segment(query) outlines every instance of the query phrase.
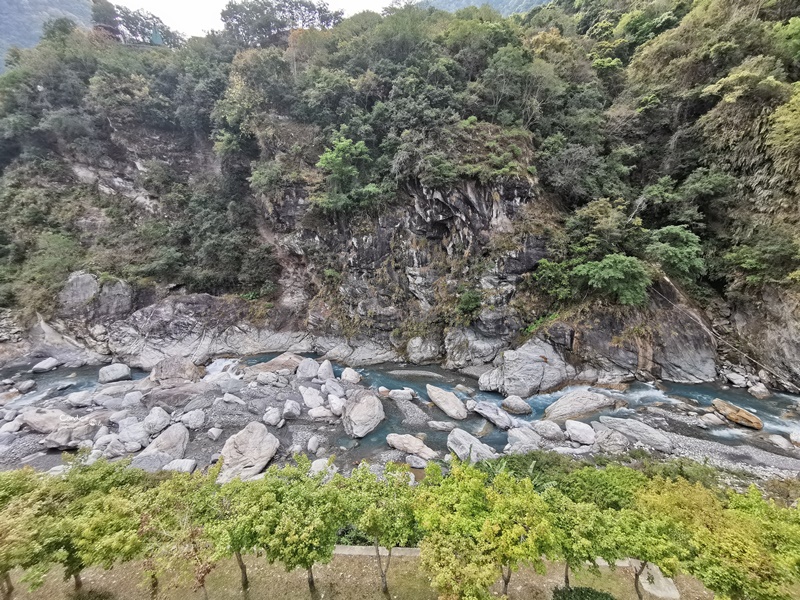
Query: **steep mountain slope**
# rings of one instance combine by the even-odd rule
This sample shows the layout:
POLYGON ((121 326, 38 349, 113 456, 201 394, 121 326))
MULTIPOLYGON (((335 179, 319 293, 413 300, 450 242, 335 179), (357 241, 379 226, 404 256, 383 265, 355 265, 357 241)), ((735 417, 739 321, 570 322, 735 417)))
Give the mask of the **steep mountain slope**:
POLYGON ((7 52, 11 47, 28 48, 36 45, 40 38, 43 26, 47 21, 59 18, 69 18, 79 25, 90 26, 91 4, 89 0, 4 0, 0 6, 0 74, 5 70, 5 59, 7 52))
POLYGON ((546 3, 547 0, 438 0, 424 0, 419 4, 424 7, 430 7, 450 12, 454 12, 469 7, 476 7, 487 6, 504 16, 526 13, 535 7, 546 3))
POLYGON ((22 54, 19 66, 0 80, 2 264, 0 284, 7 357, 48 344, 52 327, 91 352, 147 367, 164 354, 206 356, 233 351, 316 350, 352 364, 404 358, 416 363, 437 362, 481 376, 484 388, 538 391, 573 381, 608 381, 660 377, 693 383, 733 372, 737 386, 763 382, 791 390, 800 383, 798 348, 778 332, 795 331, 800 259, 797 238, 799 10, 795 3, 722 0, 627 2, 562 0, 509 20, 485 8, 451 13, 412 6, 340 20, 322 5, 305 14, 288 2, 270 12, 223 14, 226 31, 173 48, 130 47, 99 31, 63 33, 22 54))

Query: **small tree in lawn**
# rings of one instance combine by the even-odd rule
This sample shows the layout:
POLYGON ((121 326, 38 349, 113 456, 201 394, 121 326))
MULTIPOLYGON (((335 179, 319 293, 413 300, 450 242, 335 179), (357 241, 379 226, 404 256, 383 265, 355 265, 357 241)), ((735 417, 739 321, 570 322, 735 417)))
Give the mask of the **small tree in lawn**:
POLYGON ((488 598, 488 588, 497 578, 498 566, 493 558, 483 552, 482 529, 489 513, 489 505, 486 493, 486 475, 475 468, 455 461, 449 476, 443 479, 439 466, 431 463, 426 470, 426 477, 420 485, 416 505, 417 516, 424 534, 420 545, 422 566, 431 576, 432 584, 442 599, 455 600, 464 598, 479 599, 488 598))
POLYGON ((239 567, 242 590, 246 592, 249 588, 249 580, 246 566, 242 555, 251 552, 258 544, 258 534, 257 529, 261 516, 259 504, 265 500, 258 485, 253 482, 247 483, 237 479, 222 486, 217 497, 216 511, 218 515, 207 523, 206 530, 215 547, 217 556, 222 557, 234 556, 239 567))
POLYGON ((126 519, 116 520, 119 515, 104 515, 102 509, 96 514, 96 506, 103 496, 117 491, 122 496, 131 496, 144 485, 148 475, 141 471, 128 468, 128 463, 124 461, 113 463, 100 460, 91 465, 86 464, 84 455, 65 457, 68 467, 64 477, 49 477, 43 480, 43 485, 35 491, 34 500, 36 506, 35 527, 42 553, 38 560, 41 565, 57 564, 63 567, 65 579, 73 578, 76 591, 82 588, 81 572, 87 567, 96 564, 107 564, 115 562, 111 556, 102 554, 106 550, 87 551, 86 526, 96 527, 100 521, 100 531, 88 531, 89 536, 96 536, 98 542, 105 528, 126 527, 126 519), (87 522, 87 517, 95 520, 87 522))
POLYGON ((564 588, 570 589, 570 571, 587 567, 594 572, 598 572, 597 559, 601 558, 613 567, 617 560, 624 557, 625 551, 621 549, 615 527, 615 511, 599 509, 595 504, 584 502, 573 502, 554 487, 544 492, 555 533, 556 555, 565 563, 564 578, 564 588))
POLYGON ((507 596, 512 572, 517 569, 520 563, 527 563, 533 565, 537 572, 544 573, 544 556, 553 556, 555 548, 555 537, 547 505, 540 495, 536 492, 530 479, 516 479, 507 473, 500 472, 486 491, 489 509, 480 531, 480 551, 500 566, 503 584, 503 595, 507 596))
POLYGON ((215 482, 216 471, 212 470, 209 474, 187 474, 177 473, 163 481, 143 498, 144 505, 140 533, 145 539, 144 553, 155 586, 158 571, 191 569, 195 588, 203 591, 206 597, 205 579, 215 566, 215 549, 205 527, 217 515, 216 507, 218 488, 215 482))
MULTIPOLYGON (((641 600, 643 595, 640 583, 641 576, 648 563, 656 564, 668 577, 675 573, 682 564, 691 558, 693 551, 691 530, 687 523, 679 518, 674 511, 661 509, 650 493, 654 488, 652 483, 639 493, 634 507, 621 510, 617 514, 615 531, 622 551, 632 557, 639 559, 641 563, 634 573, 634 582, 637 595, 641 600)), ((666 484, 663 480, 656 480, 658 488, 666 484)))
POLYGON ((381 580, 382 593, 388 593, 387 575, 390 565, 393 548, 406 545, 416 536, 416 520, 413 509, 414 489, 410 484, 408 467, 404 465, 387 464, 382 480, 377 477, 365 463, 358 467, 345 482, 348 499, 348 504, 356 527, 374 540, 376 560, 381 580), (380 554, 381 545, 387 549, 388 556, 384 566, 380 554))
POLYGON ((730 492, 726 498, 698 484, 692 485, 684 480, 672 481, 655 480, 640 496, 640 507, 649 514, 668 515, 686 531, 686 554, 681 565, 721 597, 736 600, 788 600, 790 596, 787 587, 800 579, 800 514, 797 509, 783 509, 763 499, 759 491, 753 487, 746 495, 730 492))
POLYGON ((10 575, 11 571, 18 567, 32 566, 31 560, 40 554, 34 527, 36 510, 33 492, 41 485, 41 476, 29 468, 14 471, 0 472, 0 592, 4 598, 9 598, 14 590, 10 575))
POLYGON ((310 591, 316 591, 313 569, 315 563, 328 563, 332 558, 338 532, 346 524, 347 514, 344 495, 336 478, 331 482, 325 483, 326 472, 313 476, 309 475, 310 461, 305 457, 297 457, 297 466, 287 466, 279 470, 270 468, 263 479, 252 484, 263 490, 263 499, 258 505, 261 511, 261 518, 257 528, 259 546, 263 548, 270 562, 281 562, 289 572, 300 567, 306 570, 310 591))

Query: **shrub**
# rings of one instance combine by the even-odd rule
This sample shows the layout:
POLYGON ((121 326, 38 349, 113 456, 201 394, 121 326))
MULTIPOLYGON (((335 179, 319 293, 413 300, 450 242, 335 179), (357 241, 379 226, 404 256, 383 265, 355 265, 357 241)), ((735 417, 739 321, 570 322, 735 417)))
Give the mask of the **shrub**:
POLYGON ((644 264, 639 259, 621 254, 609 254, 600 261, 593 261, 585 263, 573 269, 573 274, 584 281, 585 285, 592 288, 624 305, 643 305, 647 299, 647 289, 652 281, 644 264))
POLYGON ((584 587, 573 587, 569 588, 557 588, 553 590, 552 600, 617 600, 611 594, 590 588, 584 587))
POLYGON ((472 315, 480 308, 482 299, 481 294, 475 290, 466 290, 460 294, 457 306, 458 312, 463 315, 472 315))

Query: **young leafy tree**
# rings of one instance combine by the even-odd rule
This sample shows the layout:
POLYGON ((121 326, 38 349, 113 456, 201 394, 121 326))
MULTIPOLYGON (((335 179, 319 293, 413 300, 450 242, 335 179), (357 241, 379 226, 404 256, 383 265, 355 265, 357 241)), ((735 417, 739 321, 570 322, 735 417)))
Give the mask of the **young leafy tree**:
POLYGON ((601 558, 613 566, 617 560, 625 556, 625 548, 620 545, 615 526, 615 510, 602 510, 592 502, 574 502, 554 487, 545 492, 544 496, 548 506, 556 538, 556 556, 565 563, 564 578, 564 587, 570 589, 570 572, 587 568, 594 572, 598 571, 597 559, 601 558))
POLYGON ((240 571, 240 580, 243 591, 248 590, 250 584, 243 554, 251 553, 258 545, 258 527, 261 517, 260 504, 273 497, 263 495, 261 486, 252 482, 246 482, 236 479, 223 485, 216 497, 215 516, 206 525, 206 531, 213 543, 218 557, 234 556, 240 571))
POLYGON ((410 484, 408 466, 388 464, 383 477, 379 479, 370 469, 368 465, 362 463, 345 482, 348 504, 354 518, 354 524, 361 531, 374 540, 376 560, 381 580, 382 593, 388 593, 387 576, 391 561, 393 548, 406 545, 417 536, 417 524, 413 509, 415 488, 410 484), (388 555, 385 566, 380 555, 380 547, 386 548, 388 555))
POLYGON ((517 479, 506 472, 501 472, 495 477, 486 492, 489 506, 489 511, 481 527, 480 550, 500 567, 503 584, 503 596, 508 596, 508 587, 513 571, 517 569, 521 563, 531 564, 540 573, 544 572, 544 557, 554 555, 556 538, 547 505, 543 499, 534 489, 532 481, 526 478, 517 479))
POLYGON ((578 266, 572 271, 574 275, 584 282, 586 286, 610 297, 621 304, 639 306, 644 304, 647 300, 647 289, 651 283, 651 279, 646 267, 639 259, 621 254, 610 254, 599 261, 591 261, 578 266))
MULTIPOLYGON (((163 571, 191 571, 195 588, 201 590, 206 596, 205 579, 215 566, 216 550, 206 529, 207 524, 217 517, 217 499, 218 487, 215 481, 217 472, 213 470, 206 474, 174 474, 143 496, 142 520, 140 532, 144 539, 144 555, 152 577, 163 571)), ((157 587, 156 579, 151 579, 157 587)))
POLYGON ((269 469, 264 478, 251 484, 259 491, 256 508, 261 516, 257 526, 258 544, 264 551, 269 562, 281 562, 288 571, 300 568, 306 569, 309 587, 312 592, 316 590, 313 569, 314 564, 329 562, 332 558, 338 531, 346 525, 347 513, 344 495, 336 481, 325 482, 325 472, 309 477, 310 461, 305 457, 298 457, 296 466, 286 466, 279 470, 275 468, 269 469))
POLYGON ((488 587, 497 579, 498 569, 497 563, 489 556, 481 551, 481 532, 490 509, 486 497, 486 475, 477 469, 461 463, 454 463, 449 476, 443 477, 439 466, 429 462, 417 499, 416 510, 424 535, 420 544, 422 568, 431 576, 432 584, 442 598, 456 600, 464 598, 479 599, 488 598, 488 587))
MULTIPOLYGON (((64 579, 73 579, 76 591, 82 588, 81 572, 88 566, 114 564, 116 553, 136 545, 130 523, 136 510, 129 506, 111 514, 106 513, 109 507, 104 497, 116 493, 129 497, 146 484, 147 474, 142 471, 128 468, 128 461, 112 463, 100 460, 90 465, 86 464, 83 454, 73 457, 65 457, 68 467, 64 476, 43 478, 43 485, 34 492, 32 502, 36 508, 35 527, 41 555, 36 559, 42 566, 59 565, 64 569, 64 579), (97 548, 89 548, 94 543, 99 544, 97 548)), ((41 583, 42 571, 34 583, 41 583)))
POLYGON ((34 492, 41 484, 41 476, 29 468, 0 472, 0 591, 5 599, 10 597, 14 589, 10 575, 11 571, 18 567, 35 566, 32 562, 40 554, 35 529, 36 506, 34 499, 34 492))

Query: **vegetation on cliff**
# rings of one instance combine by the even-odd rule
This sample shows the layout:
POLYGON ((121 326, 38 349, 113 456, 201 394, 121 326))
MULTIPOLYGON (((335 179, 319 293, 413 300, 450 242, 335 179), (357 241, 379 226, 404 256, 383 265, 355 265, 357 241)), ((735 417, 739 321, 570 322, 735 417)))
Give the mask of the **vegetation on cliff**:
POLYGON ((128 12, 97 2, 92 31, 57 23, 35 49, 15 52, 0 83, 0 216, 0 301, 45 308, 63 279, 66 264, 131 279, 184 285, 193 290, 270 297, 280 270, 262 228, 273 203, 294 191, 310 199, 321 219, 347 228, 345 215, 378 214, 405 201, 408 184, 445 191, 465 181, 492 186, 532 185, 558 207, 558 216, 548 222, 548 260, 528 276, 527 289, 555 307, 589 295, 633 305, 644 303, 650 280, 662 271, 700 295, 715 290, 748 294, 763 283, 796 284, 800 262, 796 235, 800 149, 800 8, 790 0, 735 0, 557 1, 507 19, 488 8, 466 8, 453 14, 415 5, 391 7, 381 15, 367 11, 347 19, 310 0, 246 0, 231 3, 223 13, 224 30, 184 42, 165 31, 166 46, 121 43, 135 24, 128 12), (113 170, 115 158, 145 156, 132 176, 146 195, 110 190, 69 167, 78 164, 113 170), (216 164, 195 162, 206 140, 213 140, 216 164))
MULTIPOLYGON (((10 594, 12 570, 24 569, 27 585, 38 586, 47 572, 58 568, 80 588, 82 571, 89 567, 109 568, 127 561, 140 561, 154 598, 162 573, 185 573, 199 590, 220 559, 235 555, 241 570, 241 586, 246 590, 251 583, 241 555, 257 553, 271 563, 307 570, 309 586, 314 589, 313 565, 330 562, 336 542, 343 535, 375 546, 381 586, 386 592, 391 556, 383 563, 377 548, 419 544, 422 564, 440 598, 449 600, 489 598, 488 588, 501 578, 505 589, 519 565, 543 566, 545 559, 565 562, 564 589, 570 589, 570 571, 597 568, 597 560, 641 559, 635 587, 648 562, 671 574, 682 572, 695 576, 722 598, 777 600, 790 597, 789 587, 799 580, 800 526, 797 506, 787 508, 765 497, 754 487, 741 494, 715 486, 706 467, 682 463, 663 463, 648 472, 612 464, 601 469, 545 455, 513 457, 476 466, 455 462, 447 474, 431 462, 421 483, 410 486, 408 467, 390 466, 380 479, 364 464, 349 477, 323 472, 309 476, 309 459, 298 457, 296 466, 270 467, 260 479, 216 484, 217 468, 203 474, 149 475, 122 462, 85 464, 81 457, 73 458, 64 477, 42 475, 30 469, 0 473, 0 585, 10 594)), ((582 592, 575 597, 606 597, 582 592)))

